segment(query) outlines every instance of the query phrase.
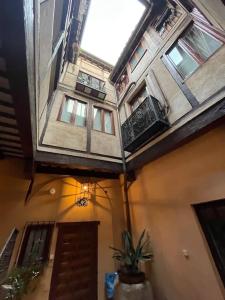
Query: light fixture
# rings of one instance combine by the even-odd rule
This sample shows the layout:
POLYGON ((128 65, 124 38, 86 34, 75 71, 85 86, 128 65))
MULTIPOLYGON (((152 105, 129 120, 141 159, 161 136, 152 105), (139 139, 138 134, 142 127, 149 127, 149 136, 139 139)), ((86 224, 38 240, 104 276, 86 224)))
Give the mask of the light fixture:
POLYGON ((56 192, 55 188, 51 188, 49 191, 50 196, 51 195, 54 195, 56 192))
POLYGON ((84 207, 88 206, 88 204, 92 194, 94 193, 94 184, 89 182, 84 182, 80 184, 80 191, 77 195, 76 199, 75 200, 75 205, 80 207, 84 207))
POLYGON ((88 206, 88 198, 86 197, 82 197, 78 198, 75 202, 75 205, 79 207, 84 207, 88 206))

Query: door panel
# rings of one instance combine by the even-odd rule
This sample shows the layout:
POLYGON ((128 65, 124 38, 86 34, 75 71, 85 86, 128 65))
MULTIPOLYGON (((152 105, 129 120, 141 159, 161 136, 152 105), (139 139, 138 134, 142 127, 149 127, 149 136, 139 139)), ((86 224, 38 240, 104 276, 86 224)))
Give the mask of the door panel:
POLYGON ((77 223, 60 223, 59 226, 58 236, 55 255, 49 300, 97 300, 97 261, 98 251, 97 247, 98 237, 98 226, 99 222, 81 222, 77 223))

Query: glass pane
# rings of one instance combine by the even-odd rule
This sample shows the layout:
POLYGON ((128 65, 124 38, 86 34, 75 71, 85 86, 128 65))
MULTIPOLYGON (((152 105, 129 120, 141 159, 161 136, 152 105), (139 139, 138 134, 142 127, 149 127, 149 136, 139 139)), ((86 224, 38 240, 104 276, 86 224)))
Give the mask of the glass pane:
POLYGON ((95 89, 100 90, 100 81, 96 78, 93 77, 91 78, 92 82, 92 87, 95 89))
POLYGON ((206 33, 194 26, 192 26, 192 27, 185 35, 184 40, 200 55, 203 59, 207 59, 208 58, 221 46, 222 46, 222 42, 218 40, 215 39, 206 33))
POLYGON ((147 96, 147 91, 145 86, 138 95, 139 104, 143 102, 147 96))
POLYGON ((132 103, 131 105, 132 109, 133 112, 143 101, 144 101, 147 96, 148 96, 146 87, 144 87, 135 98, 132 103))
POLYGON ((83 83, 85 85, 89 85, 90 83, 90 76, 87 74, 80 71, 78 75, 78 78, 79 82, 83 83))
POLYGON ((74 104, 74 100, 67 98, 63 106, 63 108, 60 120, 68 123, 70 122, 73 110, 74 104))
POLYGON ((86 104, 81 102, 77 101, 76 113, 75 118, 75 125, 82 127, 85 127, 86 123, 86 104))
POLYGON ((105 132, 108 133, 112 134, 112 118, 111 120, 112 113, 110 112, 105 111, 104 119, 105 125, 105 132))
POLYGON ((94 108, 94 113, 93 128, 96 130, 102 131, 100 130, 102 130, 101 121, 101 110, 97 108, 94 108))
POLYGON ((135 54, 134 54, 131 59, 130 62, 131 70, 133 70, 137 64, 137 60, 136 59, 135 54))
POLYGON ((192 72, 196 70, 199 65, 194 59, 177 44, 177 45, 172 48, 168 54, 169 57, 173 63, 180 75, 184 78, 191 74, 192 72))
POLYGON ((42 262, 43 260, 43 253, 46 239, 47 233, 47 228, 33 228, 35 229, 31 229, 27 242, 26 248, 24 254, 22 265, 25 266, 29 265, 31 263, 38 262, 42 262))
POLYGON ((134 111, 139 105, 140 104, 138 99, 135 99, 132 104, 132 111, 134 111))
POLYGON ((137 49, 136 52, 138 59, 138 60, 141 59, 142 55, 143 57, 144 51, 144 47, 143 49, 142 44, 140 44, 137 49))

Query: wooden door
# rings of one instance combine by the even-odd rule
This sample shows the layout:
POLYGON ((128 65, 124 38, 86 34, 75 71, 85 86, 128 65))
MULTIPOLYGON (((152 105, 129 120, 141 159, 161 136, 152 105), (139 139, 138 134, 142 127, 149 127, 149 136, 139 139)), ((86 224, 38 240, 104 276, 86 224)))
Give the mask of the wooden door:
POLYGON ((98 243, 98 226, 99 222, 81 222, 77 223, 60 223, 59 228, 52 276, 49 300, 97 300, 97 265, 98 251, 97 247, 98 243))

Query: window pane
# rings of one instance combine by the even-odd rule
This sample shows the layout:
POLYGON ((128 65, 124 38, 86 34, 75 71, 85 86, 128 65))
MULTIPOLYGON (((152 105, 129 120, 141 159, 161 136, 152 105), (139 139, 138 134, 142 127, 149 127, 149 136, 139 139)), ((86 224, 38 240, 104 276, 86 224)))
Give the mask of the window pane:
POLYGON ((134 54, 131 59, 130 62, 131 70, 133 70, 137 64, 137 60, 136 59, 135 54, 134 54))
POLYGON ((140 57, 142 57, 144 53, 144 49, 142 45, 143 44, 140 44, 137 49, 136 51, 137 57, 138 55, 138 60, 142 58, 140 57))
POLYGON ((196 70, 199 65, 195 60, 178 45, 176 45, 176 46, 172 48, 168 54, 169 57, 173 63, 177 70, 183 78, 187 77, 189 75, 194 71, 196 70))
POLYGON ((85 127, 86 123, 86 104, 81 102, 77 101, 76 113, 75 118, 75 125, 82 127, 85 127))
POLYGON ((111 116, 112 118, 112 113, 107 111, 105 111, 104 119, 105 125, 105 132, 108 133, 112 134, 113 133, 112 130, 112 120, 111 116))
POLYGON ((132 111, 133 111, 144 101, 148 94, 147 93, 146 87, 145 87, 136 95, 135 99, 131 102, 132 111))
POLYGON ((102 131, 100 130, 102 130, 101 121, 101 110, 97 108, 94 108, 94 113, 93 128, 96 130, 102 131))
POLYGON ((61 116, 60 119, 62 121, 69 123, 71 119, 72 114, 74 105, 74 100, 67 98, 65 102, 64 103, 61 116))
POLYGON ((31 263, 36 262, 42 262, 44 259, 43 255, 45 243, 46 241, 47 232, 48 228, 44 228, 37 226, 36 229, 34 225, 34 229, 31 229, 27 242, 22 263, 23 266, 27 266, 31 263))
POLYGON ((135 99, 132 104, 131 107, 132 105, 132 111, 134 111, 139 105, 140 104, 138 99, 135 99))
POLYGON ((208 58, 222 45, 221 41, 215 39, 206 33, 194 26, 192 26, 192 27, 185 35, 184 40, 200 55, 203 59, 207 59, 208 58))
POLYGON ((100 90, 100 81, 96 78, 92 77, 91 79, 92 83, 92 87, 95 89, 100 90))

